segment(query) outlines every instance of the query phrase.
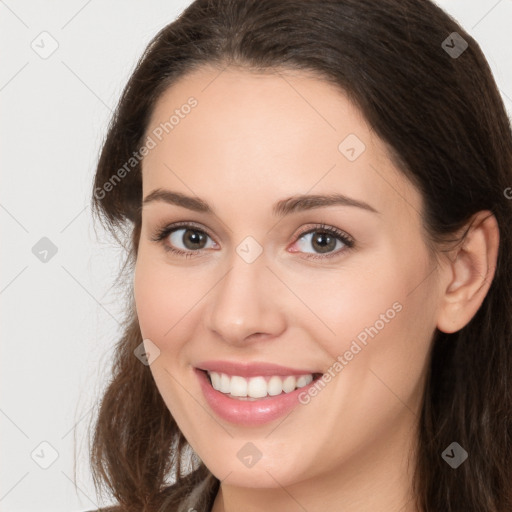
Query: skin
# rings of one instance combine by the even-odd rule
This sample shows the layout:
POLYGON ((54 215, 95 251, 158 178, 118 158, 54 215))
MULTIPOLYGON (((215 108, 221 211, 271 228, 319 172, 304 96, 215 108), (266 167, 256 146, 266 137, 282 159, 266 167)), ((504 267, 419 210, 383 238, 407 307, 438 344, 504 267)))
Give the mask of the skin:
POLYGON ((421 221, 422 197, 392 162, 384 144, 372 131, 357 108, 335 87, 304 71, 258 73, 240 68, 215 69, 203 66, 168 89, 155 105, 147 135, 193 95, 199 104, 143 158, 143 197, 160 188, 203 199, 214 208, 214 215, 159 201, 145 203, 134 280, 135 301, 143 338, 151 340, 161 352, 150 367, 160 393, 188 442, 221 483, 213 511, 331 511, 358 512, 367 510, 416 512, 410 489, 414 456, 414 442, 429 352, 436 327, 450 333, 462 328, 480 307, 493 277, 499 237, 495 218, 487 212, 478 213, 464 244, 437 259, 429 252, 421 221), (210 411, 192 367, 204 360, 262 361, 325 372, 353 341, 397 302, 403 307, 307 405, 299 405, 288 416, 259 427, 243 427, 226 422, 210 411), (326 206, 275 217, 271 207, 279 200, 300 194, 330 194, 336 192, 370 204, 378 213, 352 206, 326 206), (164 251, 165 242, 185 251, 195 252, 183 244, 183 230, 159 243, 151 240, 158 228, 177 222, 192 222, 210 236, 189 259, 164 251), (323 224, 341 229, 356 241, 350 250, 339 241, 326 258, 305 234, 323 224), (355 161, 349 161, 337 148, 348 134, 355 134, 367 147, 355 161), (248 235, 256 239, 264 252, 249 264, 235 250, 248 235), (261 451, 262 459, 248 469, 236 454, 249 441, 261 451), (308 260, 309 254, 325 257, 308 260))

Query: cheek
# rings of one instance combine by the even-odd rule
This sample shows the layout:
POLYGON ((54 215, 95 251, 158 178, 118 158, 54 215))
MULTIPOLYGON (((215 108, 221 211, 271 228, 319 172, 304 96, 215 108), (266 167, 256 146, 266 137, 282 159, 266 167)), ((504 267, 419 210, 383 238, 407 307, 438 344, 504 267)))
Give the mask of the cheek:
POLYGON ((160 327, 172 325, 175 319, 197 293, 194 286, 188 278, 191 274, 182 268, 174 268, 166 263, 165 256, 161 254, 160 249, 156 250, 141 243, 134 271, 134 295, 141 328, 155 326, 160 322, 160 327))
POLYGON ((289 279, 290 285, 307 309, 303 315, 297 315, 297 319, 302 319, 303 326, 312 332, 312 340, 327 339, 330 347, 329 352, 333 357, 345 349, 343 340, 350 340, 377 322, 377 327, 382 328, 383 321, 394 320, 407 294, 407 268, 398 270, 392 260, 378 268, 374 261, 370 262, 361 261, 358 265, 343 268, 339 271, 319 272, 314 273, 314 286, 312 286, 312 273, 306 274, 301 278, 293 281, 289 279), (380 318, 384 314, 384 320, 380 318))
POLYGON ((377 411, 384 417, 390 414, 402 402, 415 407, 433 333, 435 329, 435 317, 436 299, 432 276, 428 277, 430 270, 430 262, 426 254, 417 254, 413 257, 390 253, 386 258, 382 258, 380 266, 374 263, 372 275, 363 271, 347 273, 347 280, 340 291, 326 299, 326 308, 335 303, 339 307, 330 310, 330 316, 326 318, 336 333, 335 341, 329 343, 328 350, 333 359, 342 356, 343 368, 340 373, 345 377, 337 380, 340 394, 347 397, 356 396, 378 416, 377 411))
POLYGON ((156 365, 152 365, 152 370, 163 365, 170 371, 176 371, 177 367, 186 363, 190 342, 197 334, 197 330, 201 323, 203 307, 208 299, 208 293, 214 285, 217 278, 210 269, 189 269, 185 266, 173 266, 168 264, 162 256, 147 248, 141 246, 135 267, 134 278, 134 298, 142 339, 150 339, 159 349, 162 356, 156 365))
POLYGON ((178 357, 190 336, 194 310, 193 306, 197 301, 197 290, 189 284, 182 269, 173 270, 170 266, 161 261, 161 257, 153 254, 141 246, 139 252, 134 274, 134 295, 137 314, 142 338, 151 340, 158 348, 160 352, 159 357, 155 359, 150 368, 157 386, 167 406, 176 420, 186 418, 187 405, 183 400, 181 387, 176 380, 184 368, 179 368, 178 357))
POLYGON ((160 345, 165 336, 185 313, 185 307, 189 302, 187 294, 191 288, 182 286, 178 275, 174 277, 168 266, 162 264, 155 258, 148 254, 141 247, 135 267, 134 280, 134 298, 142 336, 150 339, 160 345))
POLYGON ((398 387, 412 387, 422 373, 435 324, 436 295, 433 286, 433 276, 428 277, 431 270, 431 263, 425 251, 419 251, 413 255, 389 247, 378 254, 374 253, 368 258, 361 258, 356 267, 345 268, 338 273, 331 272, 315 275, 315 287, 306 279, 294 283, 294 289, 315 316, 308 312, 301 318, 301 328, 310 331, 310 338, 320 344, 333 363, 342 355, 344 368, 338 367, 337 375, 342 371, 360 384, 366 378, 366 387, 377 378, 369 369, 385 368, 392 382, 398 387))
POLYGON ((156 338, 156 333, 160 332, 162 325, 162 312, 167 308, 165 304, 165 298, 163 295, 163 289, 158 278, 159 273, 155 268, 151 269, 141 249, 139 249, 139 255, 135 266, 134 281, 134 299, 141 331, 142 337, 152 339, 156 338))

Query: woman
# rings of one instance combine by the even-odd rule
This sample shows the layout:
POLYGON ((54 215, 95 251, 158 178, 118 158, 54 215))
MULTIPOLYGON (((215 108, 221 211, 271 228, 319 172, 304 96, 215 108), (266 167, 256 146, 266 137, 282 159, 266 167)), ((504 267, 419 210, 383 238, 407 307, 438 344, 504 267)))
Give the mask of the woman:
POLYGON ((201 510, 218 512, 269 510, 439 512, 512 510, 511 289, 511 230, 512 139, 509 119, 480 47, 456 22, 428 0, 343 0, 320 2, 308 0, 197 0, 152 40, 123 92, 102 151, 94 183, 93 205, 113 234, 127 233, 133 286, 124 334, 118 344, 112 378, 101 403, 92 443, 91 459, 98 489, 105 484, 123 511, 201 510))

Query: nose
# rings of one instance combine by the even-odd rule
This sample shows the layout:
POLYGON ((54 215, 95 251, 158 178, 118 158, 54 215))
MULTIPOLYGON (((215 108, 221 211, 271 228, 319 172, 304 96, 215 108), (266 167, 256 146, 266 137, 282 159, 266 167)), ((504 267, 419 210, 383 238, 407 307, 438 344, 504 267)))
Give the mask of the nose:
POLYGON ((235 254, 230 269, 221 279, 209 295, 209 302, 206 315, 206 324, 207 328, 225 342, 234 345, 238 345, 253 341, 276 337, 286 329, 285 309, 280 301, 283 297, 282 285, 279 281, 267 267, 265 259, 261 257, 249 264, 235 254))

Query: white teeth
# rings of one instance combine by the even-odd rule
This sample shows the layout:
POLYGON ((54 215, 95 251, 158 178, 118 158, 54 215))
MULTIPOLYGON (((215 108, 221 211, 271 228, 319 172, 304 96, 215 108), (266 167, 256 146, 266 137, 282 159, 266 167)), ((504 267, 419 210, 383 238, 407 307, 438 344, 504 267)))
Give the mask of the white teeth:
POLYGON ((231 395, 239 397, 249 396, 247 394, 248 383, 246 379, 242 377, 236 376, 232 376, 230 383, 230 391, 231 395))
POLYGON ((262 377, 253 377, 248 380, 247 396, 254 398, 259 398, 267 396, 267 385, 265 379, 262 377))
POLYGON ((288 376, 284 379, 283 384, 283 391, 286 393, 290 392, 294 390, 296 386, 296 378, 293 376, 288 376))
POLYGON ((306 376, 302 376, 297 379, 297 388, 300 388, 305 386, 312 382, 312 375, 304 375, 306 376))
POLYGON ((230 377, 227 375, 223 373, 219 375, 221 376, 220 383, 220 388, 219 390, 223 393, 230 393, 230 377))
POLYGON ((283 390, 282 385, 282 380, 280 377, 276 376, 272 376, 269 380, 267 384, 267 391, 270 396, 275 396, 281 394, 283 390))
POLYGON ((218 373, 214 372, 213 371, 210 375, 212 384, 212 387, 216 390, 220 390, 221 382, 221 377, 218 373))
POLYGON ((298 377, 292 376, 281 377, 277 376, 266 377, 261 376, 246 378, 239 376, 230 376, 226 374, 217 372, 207 372, 211 379, 212 387, 216 390, 234 397, 262 398, 268 396, 276 396, 283 392, 288 393, 305 386, 312 382, 313 378, 313 374, 306 374, 298 377))

